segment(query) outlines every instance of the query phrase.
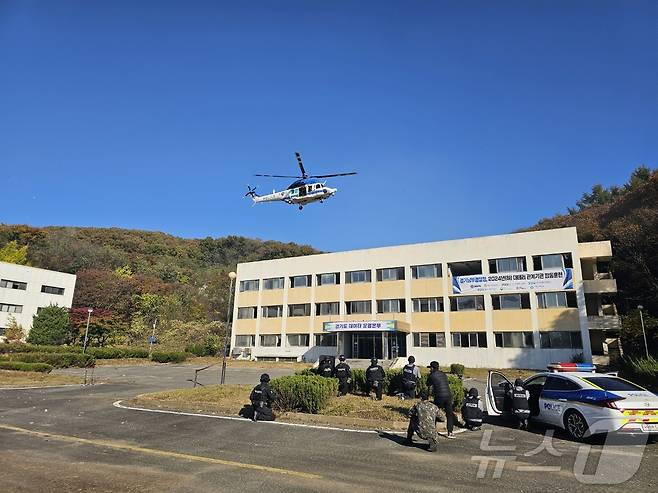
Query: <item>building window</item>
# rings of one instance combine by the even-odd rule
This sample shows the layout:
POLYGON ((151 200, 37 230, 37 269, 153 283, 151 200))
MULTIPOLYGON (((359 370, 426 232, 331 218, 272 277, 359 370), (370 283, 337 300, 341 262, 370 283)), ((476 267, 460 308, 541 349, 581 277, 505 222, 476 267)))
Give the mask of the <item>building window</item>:
POLYGON ((22 313, 23 306, 21 305, 9 304, 4 303, 0 303, 0 312, 17 313, 22 313))
POLYGON ((275 305, 273 306, 263 306, 261 310, 263 318, 278 318, 283 316, 283 305, 275 305))
POLYGON ((322 274, 317 274, 317 286, 330 285, 335 285, 340 284, 340 273, 326 273, 322 274))
POLYGON ((531 331, 524 331, 522 332, 495 332, 494 334, 496 347, 505 348, 534 348, 533 335, 531 331))
POLYGON ((507 258, 494 259, 489 260, 489 265, 490 273, 517 272, 522 272, 526 270, 526 266, 525 257, 511 257, 507 258))
POLYGON ((243 280, 245 281, 240 281, 240 285, 239 290, 240 292, 251 291, 258 291, 259 289, 259 280, 243 280))
POLYGON ((255 344, 255 335, 236 335, 234 347, 253 347, 255 344))
POLYGON ((65 290, 63 288, 50 286, 42 285, 41 290, 42 293, 52 294, 59 295, 63 295, 65 290))
POLYGON ((346 276, 345 283, 356 283, 371 282, 371 270, 362 270, 356 271, 346 272, 346 276))
POLYGON ((287 334, 287 345, 293 347, 305 347, 309 346, 309 334, 287 334))
POLYGON ((350 315, 351 314, 372 314, 372 306, 371 301, 347 301, 346 304, 346 314, 350 315))
POLYGON ((405 272, 404 267, 396 267, 394 268, 389 268, 377 269, 377 281, 386 281, 405 280, 405 272))
POLYGON ((294 276, 290 277, 290 288, 307 287, 311 287, 311 275, 302 275, 300 276, 294 276))
POLYGON ((327 315, 339 315, 339 302, 323 302, 316 304, 316 316, 327 315))
POLYGON ((252 319, 256 318, 257 311, 257 307, 253 306, 254 307, 242 307, 238 308, 237 318, 240 319, 252 319))
POLYGON ((264 290, 268 290, 283 289, 284 287, 284 279, 283 277, 279 277, 277 278, 272 278, 264 279, 263 282, 263 288, 264 290))
POLYGON ((413 343, 414 347, 446 347, 446 340, 444 332, 417 332, 413 334, 413 343))
POLYGON ((443 298, 433 297, 431 298, 418 298, 412 299, 413 311, 416 312, 440 312, 444 311, 444 305, 443 298))
POLYGON ((484 296, 480 295, 470 296, 450 297, 451 311, 463 311, 484 310, 484 296))
POLYGON ((404 313, 406 310, 405 303, 405 299, 389 299, 385 300, 377 300, 377 313, 404 313))
POLYGON ((22 290, 26 290, 27 287, 27 283, 18 281, 14 281, 5 279, 1 279, 0 282, 0 288, 4 288, 22 290))
POLYGON ((540 344, 541 348, 566 349, 582 349, 582 338, 580 332, 572 331, 551 331, 549 332, 540 332, 540 344))
POLYGON ((494 310, 507 310, 530 309, 530 297, 528 293, 513 294, 492 295, 492 304, 494 310))
POLYGON ((278 335, 260 335, 260 346, 265 347, 281 347, 281 337, 278 335))
POLYGON ((288 316, 291 317, 310 316, 310 312, 311 306, 310 304, 289 304, 288 307, 289 308, 288 312, 288 316))
POLYGON ((456 262, 448 263, 448 270, 452 276, 464 276, 482 274, 482 264, 480 260, 474 261, 468 261, 456 262))
POLYGON ((441 264, 429 264, 425 265, 411 266, 412 272, 412 279, 431 278, 438 278, 442 277, 442 268, 441 264))
POLYGON ((573 263, 571 253, 559 253, 557 254, 550 254, 533 256, 533 267, 535 271, 543 270, 567 268, 573 268, 573 263))
POLYGON ((325 347, 333 347, 337 346, 337 334, 316 334, 315 339, 315 345, 325 347))
POLYGON ((577 308, 577 300, 575 291, 561 291, 557 292, 551 292, 537 293, 538 301, 538 305, 540 309, 555 308, 577 308))
POLYGON ((486 332, 453 332, 452 335, 452 347, 460 347, 464 348, 469 347, 478 347, 485 348, 487 347, 486 332))

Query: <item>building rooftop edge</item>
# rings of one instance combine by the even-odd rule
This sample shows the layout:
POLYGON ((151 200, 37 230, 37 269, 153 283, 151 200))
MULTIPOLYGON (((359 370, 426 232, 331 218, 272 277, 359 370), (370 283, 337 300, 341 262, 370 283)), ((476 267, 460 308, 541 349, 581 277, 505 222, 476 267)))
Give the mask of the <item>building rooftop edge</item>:
POLYGON ((76 274, 67 273, 65 272, 48 269, 47 269, 25 265, 17 264, 9 262, 0 261, 0 267, 2 267, 2 265, 8 265, 16 267, 24 268, 29 269, 41 271, 57 273, 58 274, 70 276, 77 277, 76 274))

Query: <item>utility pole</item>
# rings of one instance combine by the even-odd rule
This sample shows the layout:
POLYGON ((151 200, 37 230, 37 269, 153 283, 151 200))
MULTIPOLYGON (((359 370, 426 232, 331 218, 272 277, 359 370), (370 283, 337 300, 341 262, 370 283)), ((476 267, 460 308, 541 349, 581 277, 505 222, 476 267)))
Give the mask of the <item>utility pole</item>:
POLYGON ((157 322, 157 318, 155 318, 155 319, 152 326, 152 334, 150 338, 149 339, 149 359, 151 358, 153 349, 153 343, 154 345, 156 339, 155 337, 155 333, 157 322))
POLYGON ((84 336, 83 349, 82 354, 85 354, 88 340, 88 333, 91 313, 93 312, 93 308, 89 308, 87 309, 88 313, 88 318, 86 323, 85 338, 84 336))
POLYGON ((234 282, 237 276, 235 272, 231 271, 228 275, 230 282, 229 295, 226 321, 225 342, 223 351, 222 364, 220 383, 222 386, 225 382, 226 366, 226 354, 228 350, 230 337, 231 337, 231 327, 232 323, 231 310, 233 294, 234 282))
POLYGON ((645 351, 647 359, 649 358, 649 354, 647 341, 644 323, 643 318, 643 312, 642 314, 643 307, 642 305, 638 305, 639 314, 640 314, 641 325, 643 336, 645 348, 645 351))

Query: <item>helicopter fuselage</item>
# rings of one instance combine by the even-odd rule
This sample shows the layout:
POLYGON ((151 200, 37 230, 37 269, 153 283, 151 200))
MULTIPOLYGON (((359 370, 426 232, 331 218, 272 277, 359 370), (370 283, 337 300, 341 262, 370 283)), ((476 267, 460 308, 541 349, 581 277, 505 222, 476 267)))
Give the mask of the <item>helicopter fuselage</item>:
POLYGON ((279 191, 274 191, 270 194, 264 195, 252 195, 253 203, 277 201, 282 201, 286 203, 302 206, 318 201, 322 202, 332 196, 337 192, 336 188, 327 187, 326 182, 310 179, 304 179, 293 182, 287 189, 279 191))

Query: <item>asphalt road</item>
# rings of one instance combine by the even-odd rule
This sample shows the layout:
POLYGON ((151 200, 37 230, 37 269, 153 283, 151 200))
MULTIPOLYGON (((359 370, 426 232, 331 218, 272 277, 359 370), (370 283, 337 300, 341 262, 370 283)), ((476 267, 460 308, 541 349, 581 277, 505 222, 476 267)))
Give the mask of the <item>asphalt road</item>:
MULTIPOLYGON (((417 438, 415 447, 404 446, 399 435, 324 430, 265 423, 146 412, 116 408, 112 403, 148 391, 189 386, 193 366, 104 367, 96 369, 95 377, 109 381, 101 386, 21 390, 0 390, 0 486, 3 492, 83 491, 88 492, 125 491, 191 492, 222 491, 457 491, 492 488, 516 491, 620 491, 658 491, 658 445, 652 444, 643 447, 629 443, 581 445, 555 436, 551 442, 555 450, 532 453, 545 439, 541 429, 533 433, 522 432, 497 424, 488 424, 483 431, 460 433, 455 440, 441 439, 438 454, 425 451, 425 444, 417 438), (616 481, 626 474, 630 478, 622 484, 591 485, 581 481, 616 481), (639 469, 634 473, 633 458, 638 458, 639 469), (494 459, 500 458, 497 479, 494 459), (485 471, 482 465, 484 460, 491 460, 485 471), (575 472, 584 472, 578 481, 575 472)), ((229 383, 256 383, 261 369, 228 369, 229 383)), ((209 383, 218 379, 217 372, 203 376, 200 381, 209 383)), ((274 376, 287 371, 269 371, 274 376)))

